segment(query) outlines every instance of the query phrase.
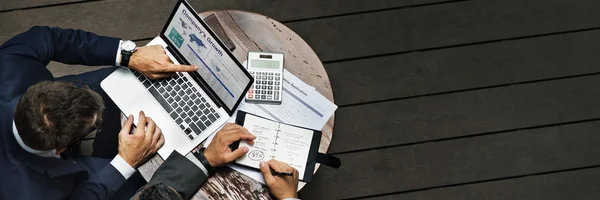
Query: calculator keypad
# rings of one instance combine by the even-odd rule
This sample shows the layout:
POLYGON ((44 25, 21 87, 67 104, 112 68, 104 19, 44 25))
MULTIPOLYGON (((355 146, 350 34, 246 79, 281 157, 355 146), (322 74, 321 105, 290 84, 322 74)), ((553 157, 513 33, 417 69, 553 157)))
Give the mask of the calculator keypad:
POLYGON ((280 101, 280 97, 281 87, 280 83, 282 79, 280 72, 260 72, 250 71, 250 73, 255 79, 254 85, 250 88, 247 95, 247 99, 257 100, 272 101, 280 101))

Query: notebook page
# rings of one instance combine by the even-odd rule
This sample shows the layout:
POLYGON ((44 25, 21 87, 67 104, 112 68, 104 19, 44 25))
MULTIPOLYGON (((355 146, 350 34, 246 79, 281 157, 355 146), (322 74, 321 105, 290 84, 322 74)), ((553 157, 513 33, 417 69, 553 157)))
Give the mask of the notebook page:
POLYGON ((311 130, 300 128, 283 124, 280 124, 279 131, 274 153, 272 158, 286 163, 290 165, 298 170, 301 177, 304 175, 306 164, 310 150, 312 139, 314 132, 311 130))
POLYGON ((255 168, 259 168, 260 161, 269 161, 272 157, 273 150, 277 137, 277 130, 279 123, 275 122, 252 115, 246 115, 244 125, 244 127, 257 137, 254 141, 254 145, 250 145, 247 141, 240 141, 239 148, 246 147, 250 148, 249 149, 248 153, 242 157, 236 160, 236 163, 247 166, 255 168))

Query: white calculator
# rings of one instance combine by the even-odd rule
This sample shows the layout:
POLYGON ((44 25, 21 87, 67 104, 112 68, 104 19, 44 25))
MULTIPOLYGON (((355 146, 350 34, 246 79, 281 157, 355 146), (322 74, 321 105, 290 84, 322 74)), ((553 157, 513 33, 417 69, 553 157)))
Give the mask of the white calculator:
POLYGON ((255 80, 254 83, 249 90, 246 97, 246 102, 273 104, 281 104, 282 99, 283 67, 283 61, 284 53, 256 52, 249 52, 248 57, 248 62, 247 64, 249 73, 253 76, 255 80))

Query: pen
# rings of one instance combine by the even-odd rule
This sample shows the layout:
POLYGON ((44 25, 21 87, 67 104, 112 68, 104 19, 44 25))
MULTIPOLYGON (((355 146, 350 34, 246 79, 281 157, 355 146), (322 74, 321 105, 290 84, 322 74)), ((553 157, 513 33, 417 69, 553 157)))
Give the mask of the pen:
POLYGON ((285 176, 293 176, 293 172, 278 172, 272 169, 271 168, 271 173, 272 175, 285 176))

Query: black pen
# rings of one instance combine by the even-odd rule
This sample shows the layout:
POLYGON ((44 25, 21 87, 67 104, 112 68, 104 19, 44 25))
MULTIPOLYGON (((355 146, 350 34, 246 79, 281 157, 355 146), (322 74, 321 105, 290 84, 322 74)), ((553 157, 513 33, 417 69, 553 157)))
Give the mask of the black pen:
POLYGON ((293 176, 293 172, 278 172, 272 169, 271 168, 271 173, 272 175, 283 176, 293 176))

